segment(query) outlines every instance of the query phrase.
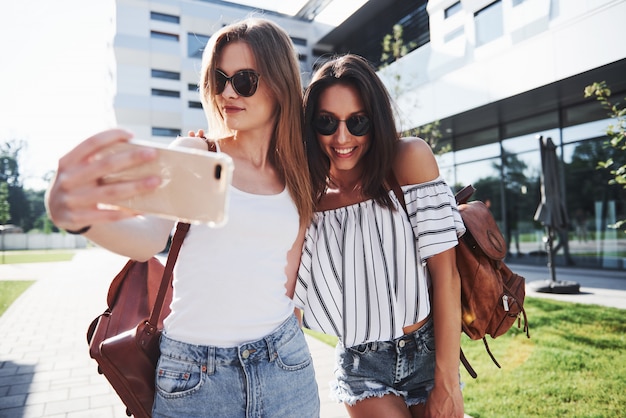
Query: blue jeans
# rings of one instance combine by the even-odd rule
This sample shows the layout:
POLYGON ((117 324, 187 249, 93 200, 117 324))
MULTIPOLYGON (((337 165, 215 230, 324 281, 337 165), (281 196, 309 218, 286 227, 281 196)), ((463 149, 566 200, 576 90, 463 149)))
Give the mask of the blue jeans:
POLYGON ((336 365, 335 373, 336 381, 331 386, 331 395, 339 401, 352 405, 361 400, 371 397, 380 397, 387 394, 393 394, 403 397, 407 406, 425 403, 434 384, 435 350, 434 330, 431 318, 426 324, 412 334, 404 335, 392 341, 383 341, 371 342, 347 348, 340 343, 336 346, 336 365))
POLYGON ((266 418, 297 417, 318 418, 320 413, 319 398, 311 356, 302 331, 295 316, 291 316, 276 331, 262 339, 231 348, 192 345, 172 340, 163 334, 160 345, 161 354, 156 371, 156 391, 152 417, 191 417, 266 418))

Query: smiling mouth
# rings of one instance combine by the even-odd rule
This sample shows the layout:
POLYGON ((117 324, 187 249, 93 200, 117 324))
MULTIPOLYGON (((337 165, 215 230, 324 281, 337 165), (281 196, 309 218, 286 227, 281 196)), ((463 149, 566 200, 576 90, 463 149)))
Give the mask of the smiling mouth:
POLYGON ((356 148, 357 147, 352 147, 350 148, 344 148, 342 149, 334 148, 335 153, 339 154, 340 155, 347 155, 353 152, 356 148))

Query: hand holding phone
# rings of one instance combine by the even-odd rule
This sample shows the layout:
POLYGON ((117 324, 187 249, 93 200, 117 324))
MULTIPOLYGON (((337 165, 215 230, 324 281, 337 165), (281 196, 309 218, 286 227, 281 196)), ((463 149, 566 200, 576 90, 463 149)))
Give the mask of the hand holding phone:
POLYGON ((140 213, 151 214, 170 219, 196 224, 206 224, 210 226, 222 226, 227 220, 229 191, 234 167, 232 159, 224 153, 206 151, 184 147, 169 147, 156 143, 138 140, 132 140, 128 142, 121 142, 109 148, 107 154, 120 152, 137 147, 150 147, 157 150, 158 157, 150 162, 121 172, 108 175, 103 178, 104 183, 124 182, 153 175, 162 178, 161 185, 153 191, 122 200, 100 202, 103 204, 140 213))

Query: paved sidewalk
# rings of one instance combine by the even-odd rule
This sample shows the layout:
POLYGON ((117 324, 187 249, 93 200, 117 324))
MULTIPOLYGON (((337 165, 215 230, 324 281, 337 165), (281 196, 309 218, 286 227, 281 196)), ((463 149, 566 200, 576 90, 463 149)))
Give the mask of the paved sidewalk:
MULTIPOLYGON (((97 373, 96 364, 88 355, 85 334, 89 322, 105 309, 105 297, 110 281, 127 259, 100 249, 89 249, 78 253, 72 262, 46 263, 15 265, 0 265, 0 280, 37 280, 0 318, 0 418, 29 418, 34 417, 61 418, 125 418, 125 408, 104 377, 97 373)), ((560 295, 538 294, 528 291, 529 295, 605 305, 626 309, 626 276, 622 273, 569 269, 557 269, 557 279, 578 281, 582 286, 580 295, 560 295)), ((328 399, 328 383, 331 379, 333 364, 333 349, 320 341, 307 336, 315 365, 322 403, 321 418, 343 418, 348 416, 343 406, 328 399)), ((526 277, 527 281, 547 279, 547 267, 512 266, 513 270, 526 277)))
POLYGON ((599 270, 571 267, 556 267, 555 281, 571 281, 580 284, 580 293, 574 294, 562 294, 540 293, 533 290, 529 283, 536 281, 550 280, 550 274, 547 266, 516 265, 512 262, 506 262, 511 270, 526 278, 526 296, 549 298, 556 300, 587 304, 595 304, 622 309, 626 309, 626 272, 611 270, 599 270))
MULTIPOLYGON (((104 377, 97 373, 97 365, 89 356, 85 337, 88 324, 106 308, 105 296, 111 280, 128 259, 100 249, 90 249, 78 253, 72 262, 44 263, 13 265, 0 265, 0 280, 37 280, 0 318, 0 418, 33 418, 37 417, 56 418, 126 418, 125 408, 104 377)), ((306 336, 313 356, 320 392, 322 418, 343 418, 348 416, 343 405, 328 399, 328 383, 331 379, 334 349, 312 337, 306 336)))

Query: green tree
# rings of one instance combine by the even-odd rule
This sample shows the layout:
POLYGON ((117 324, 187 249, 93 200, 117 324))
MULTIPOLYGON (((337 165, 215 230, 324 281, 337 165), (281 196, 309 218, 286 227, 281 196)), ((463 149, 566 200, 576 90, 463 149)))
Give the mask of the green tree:
POLYGON ((0 144, 0 182, 7 183, 9 187, 21 187, 21 181, 19 171, 19 166, 18 159, 20 151, 24 148, 25 144, 24 141, 12 140, 0 144))
POLYGON ((8 184, 5 181, 0 184, 0 225, 5 225, 11 220, 10 209, 10 204, 8 200, 9 194, 8 184))
POLYGON ((26 230, 34 229, 44 233, 56 232, 58 230, 51 222, 46 213, 44 200, 45 190, 25 190, 25 196, 28 206, 29 217, 24 220, 26 230))
POLYGON ((24 149, 26 145, 25 141, 13 139, 0 144, 0 183, 5 183, 8 187, 8 196, 7 200, 10 206, 10 218, 13 224, 21 227, 25 232, 31 229, 34 223, 32 208, 28 201, 28 197, 24 191, 19 168, 19 160, 20 152, 24 149))
MULTIPOLYGON (((620 102, 614 103, 610 101, 611 91, 604 80, 601 82, 596 82, 586 87, 584 91, 584 97, 595 97, 608 112, 608 116, 615 121, 607 127, 605 132, 609 139, 606 143, 606 146, 611 148, 617 152, 605 160, 599 161, 597 168, 604 170, 608 170, 612 177, 609 181, 609 184, 620 185, 623 191, 626 191, 626 159, 624 156, 626 153, 626 108, 620 102)), ((617 221, 613 228, 622 229, 626 234, 626 219, 622 219, 617 221)))
POLYGON ((0 184, 0 234, 2 238, 2 264, 4 264, 5 260, 4 225, 6 225, 11 218, 10 213, 10 205, 8 201, 9 192, 8 185, 5 181, 0 184))
MULTIPOLYGON (((381 68, 386 66, 391 63, 397 61, 415 48, 416 44, 415 42, 405 43, 403 39, 403 27, 399 24, 395 24, 392 29, 392 33, 385 35, 382 42, 381 68)), ((400 77, 398 74, 398 80, 400 77)))
MULTIPOLYGON (((403 36, 403 27, 399 24, 395 24, 392 29, 392 33, 386 34, 383 39, 382 44, 381 65, 378 69, 386 76, 390 82, 388 88, 393 100, 396 103, 405 90, 406 83, 401 72, 396 65, 396 71, 391 70, 390 64, 397 62, 415 48, 417 44, 414 42, 405 43, 403 36)), ((442 134, 439 120, 419 127, 414 127, 403 131, 401 136, 416 136, 425 140, 431 147, 436 154, 442 154, 451 150, 451 145, 443 146, 441 142, 442 134)), ((396 116, 402 127, 408 126, 408 122, 399 109, 396 109, 396 116)), ((414 103, 409 107, 416 108, 418 104, 414 103)))

